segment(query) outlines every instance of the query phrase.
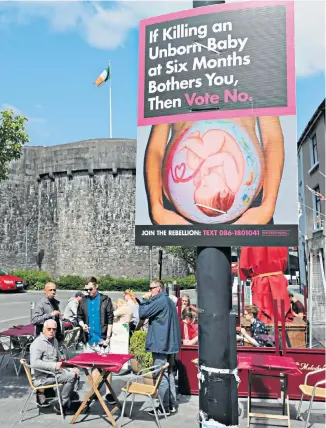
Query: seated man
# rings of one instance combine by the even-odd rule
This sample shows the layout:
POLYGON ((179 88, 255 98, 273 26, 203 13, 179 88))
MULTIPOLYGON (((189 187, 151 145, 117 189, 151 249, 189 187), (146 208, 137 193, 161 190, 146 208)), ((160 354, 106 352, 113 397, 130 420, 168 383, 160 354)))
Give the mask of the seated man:
POLYGON ((251 335, 247 333, 245 328, 241 327, 241 332, 243 336, 245 342, 250 343, 254 346, 261 347, 266 346, 266 336, 268 336, 268 332, 267 328, 264 323, 261 322, 257 317, 258 312, 258 308, 254 305, 250 305, 245 307, 244 314, 245 319, 251 323, 250 331, 251 335))
MULTIPOLYGON (((44 322, 43 331, 34 341, 31 345, 30 350, 30 359, 35 386, 43 386, 56 383, 54 373, 56 373, 58 382, 64 385, 61 393, 63 409, 65 414, 74 414, 80 404, 79 402, 70 403, 75 398, 79 399, 77 391, 79 378, 79 372, 77 368, 67 369, 63 369, 60 361, 60 357, 57 339, 55 337, 57 327, 57 323, 53 319, 49 319, 44 322), (53 375, 44 373, 37 370, 45 370, 53 373, 53 375)), ((37 403, 39 407, 48 407, 44 393, 38 390, 37 395, 37 403)), ((60 414, 60 410, 59 403, 55 403, 54 408, 55 412, 60 414)))
POLYGON ((182 335, 182 343, 185 345, 197 345, 198 343, 198 331, 196 327, 194 326, 193 321, 193 315, 192 311, 188 311, 184 310, 182 314, 183 324, 183 328, 181 333, 182 335))
POLYGON ((291 293, 289 293, 289 297, 291 302, 292 312, 292 313, 294 317, 304 319, 305 317, 305 308, 301 301, 295 296, 291 293))

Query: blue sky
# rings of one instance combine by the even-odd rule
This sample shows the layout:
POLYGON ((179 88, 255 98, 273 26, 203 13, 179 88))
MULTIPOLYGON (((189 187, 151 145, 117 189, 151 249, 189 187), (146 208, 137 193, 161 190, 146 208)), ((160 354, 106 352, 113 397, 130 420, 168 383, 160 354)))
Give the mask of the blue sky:
MULTIPOLYGON (((11 106, 29 117, 28 130, 34 145, 54 145, 92 138, 109 137, 109 119, 108 84, 96 88, 93 82, 110 60, 112 65, 113 137, 136 138, 138 34, 137 26, 140 18, 192 7, 190 2, 91 2, 46 2, 0 2, 0 56, 2 65, 0 69, 0 109, 11 106)), ((323 2, 301 2, 296 15, 297 49, 297 95, 298 131, 300 134, 316 108, 325 96, 325 69, 323 17, 323 2)))

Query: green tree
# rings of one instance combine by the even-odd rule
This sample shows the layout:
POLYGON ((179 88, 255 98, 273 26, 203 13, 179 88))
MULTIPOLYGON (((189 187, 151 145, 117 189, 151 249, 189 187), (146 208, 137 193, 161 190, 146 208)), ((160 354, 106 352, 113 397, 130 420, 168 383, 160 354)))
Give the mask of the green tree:
MULTIPOLYGON (((197 254, 196 247, 192 247, 172 246, 167 246, 165 248, 167 252, 175 256, 184 260, 190 267, 193 272, 196 272, 196 264, 197 254)), ((241 247, 232 247, 232 250, 237 252, 237 254, 240 254, 241 247)))
POLYGON ((181 259, 182 259, 189 265, 193 272, 197 271, 196 270, 196 253, 197 255, 196 247, 171 246, 168 246, 164 248, 168 251, 167 252, 181 259))
POLYGON ((6 109, 0 112, 0 181, 7 179, 9 174, 9 163, 13 160, 19 159, 22 153, 23 146, 30 141, 30 139, 25 128, 25 123, 28 119, 24 116, 17 115, 10 109, 6 109))

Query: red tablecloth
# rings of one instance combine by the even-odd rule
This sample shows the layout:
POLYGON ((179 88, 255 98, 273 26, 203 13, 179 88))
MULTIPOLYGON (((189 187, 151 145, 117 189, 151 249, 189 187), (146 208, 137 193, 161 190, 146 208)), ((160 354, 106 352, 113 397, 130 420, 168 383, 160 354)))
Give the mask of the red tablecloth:
POLYGON ((63 365, 68 366, 74 366, 84 368, 91 368, 93 367, 112 372, 119 373, 123 366, 128 361, 133 358, 133 354, 110 354, 105 356, 94 353, 83 353, 63 362, 63 365))
POLYGON ((34 336, 35 332, 35 326, 32 324, 28 324, 22 326, 10 328, 10 329, 0 332, 0 335, 5 336, 14 336, 18 337, 23 336, 34 336))
MULTIPOLYGON (((35 327, 34 325, 30 323, 30 324, 13 327, 4 331, 0 332, 0 336, 14 336, 18 337, 23 336, 35 336, 35 327)), ((71 323, 69 322, 64 322, 64 327, 67 331, 73 327, 71 323)))
POLYGON ((265 370, 284 373, 288 375, 301 375, 302 373, 298 368, 294 359, 290 357, 286 357, 273 355, 247 355, 243 356, 238 356, 238 369, 249 370, 256 370, 265 371, 265 370))

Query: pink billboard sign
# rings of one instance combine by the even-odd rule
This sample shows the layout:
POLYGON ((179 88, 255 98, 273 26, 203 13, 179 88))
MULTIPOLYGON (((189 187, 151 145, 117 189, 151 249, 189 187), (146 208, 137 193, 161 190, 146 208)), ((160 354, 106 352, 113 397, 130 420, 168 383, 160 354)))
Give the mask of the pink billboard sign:
POLYGON ((294 1, 247 2, 208 6, 142 20, 140 24, 139 45, 138 126, 216 119, 221 119, 260 116, 284 116, 296 114, 295 93, 294 26, 294 1))

